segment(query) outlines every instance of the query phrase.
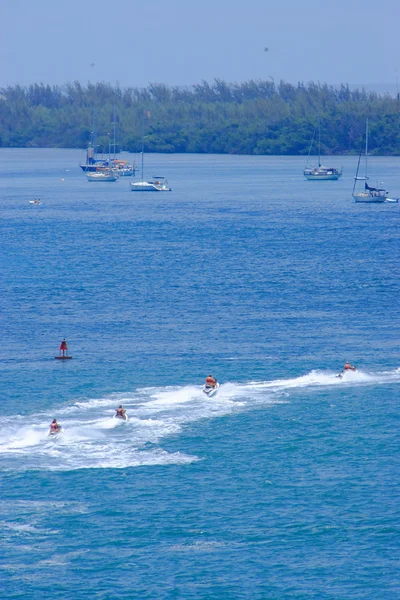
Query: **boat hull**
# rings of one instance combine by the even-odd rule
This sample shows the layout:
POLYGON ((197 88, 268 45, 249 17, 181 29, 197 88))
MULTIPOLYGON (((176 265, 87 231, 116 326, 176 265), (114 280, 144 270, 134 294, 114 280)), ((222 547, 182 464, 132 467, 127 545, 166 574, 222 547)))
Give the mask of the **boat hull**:
POLYGON ((87 180, 90 182, 113 182, 117 181, 118 178, 119 177, 113 174, 104 174, 96 172, 94 173, 86 173, 87 180))
POLYGON ((366 194, 353 194, 354 201, 357 203, 366 203, 368 204, 373 203, 373 204, 386 202, 386 197, 384 196, 373 196, 366 194))
POLYGON ((328 174, 320 175, 304 174, 305 178, 310 181, 314 181, 337 180, 341 177, 341 174, 328 174))
POLYGON ((136 192, 153 192, 172 191, 168 186, 164 184, 160 184, 149 182, 136 182, 131 184, 131 191, 136 192))

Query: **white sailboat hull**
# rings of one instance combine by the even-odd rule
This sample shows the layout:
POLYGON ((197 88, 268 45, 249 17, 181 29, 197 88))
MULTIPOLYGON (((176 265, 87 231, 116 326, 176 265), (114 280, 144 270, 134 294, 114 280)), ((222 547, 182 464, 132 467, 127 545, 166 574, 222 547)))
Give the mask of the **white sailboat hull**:
POLYGON ((305 172, 305 175, 306 179, 310 181, 315 180, 337 180, 341 177, 342 173, 336 174, 306 174, 305 172))
POLYGON ((357 203, 382 203, 386 202, 386 196, 373 196, 367 193, 359 192, 361 193, 357 193, 353 194, 354 201, 357 203))
POLYGON ((365 158, 364 175, 359 177, 359 171, 361 156, 361 152, 355 176, 355 181, 352 195, 356 203, 384 203, 388 200, 389 192, 381 188, 369 186, 367 182, 369 180, 367 167, 368 157, 368 118, 366 119, 365 140, 365 158), (364 181, 364 189, 357 189, 357 181, 364 181))

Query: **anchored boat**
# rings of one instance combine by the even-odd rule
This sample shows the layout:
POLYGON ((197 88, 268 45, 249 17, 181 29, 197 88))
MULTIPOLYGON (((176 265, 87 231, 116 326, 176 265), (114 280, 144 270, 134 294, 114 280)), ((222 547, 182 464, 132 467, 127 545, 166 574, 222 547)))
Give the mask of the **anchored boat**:
POLYGON ((362 152, 360 152, 356 173, 354 180, 353 191, 352 195, 356 203, 383 203, 388 199, 389 193, 385 189, 369 186, 367 182, 369 178, 368 175, 368 117, 366 120, 365 145, 364 170, 364 176, 359 176, 360 165, 362 152), (357 189, 357 181, 364 181, 364 189, 357 189))
POLYGON ((307 180, 338 180, 342 175, 342 169, 339 170, 335 168, 331 167, 326 167, 321 164, 321 155, 320 148, 321 144, 320 139, 320 120, 319 118, 318 123, 314 129, 314 133, 311 142, 308 155, 309 160, 313 144, 317 126, 318 128, 318 166, 314 167, 308 167, 306 166, 303 173, 307 180))

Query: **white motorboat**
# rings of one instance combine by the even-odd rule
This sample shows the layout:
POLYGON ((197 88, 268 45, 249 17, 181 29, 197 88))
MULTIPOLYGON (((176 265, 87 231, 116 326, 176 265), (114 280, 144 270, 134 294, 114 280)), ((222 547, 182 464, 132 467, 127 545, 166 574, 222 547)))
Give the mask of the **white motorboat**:
POLYGON ((168 183, 166 179, 162 177, 155 177, 149 181, 140 181, 131 183, 131 191, 152 192, 167 191, 171 191, 171 189, 168 185, 168 183))
POLYGON ((360 153, 355 178, 352 195, 356 203, 385 203, 389 195, 389 194, 385 189, 369 186, 367 182, 369 178, 368 175, 368 117, 366 120, 365 146, 364 169, 364 176, 359 176, 361 157, 361 151, 360 153), (364 181, 364 188, 356 190, 358 181, 364 181))
POLYGON ((314 167, 308 167, 306 166, 303 172, 306 179, 311 181, 314 180, 338 180, 342 175, 343 168, 339 169, 341 170, 331 167, 326 167, 321 165, 320 138, 320 118, 318 121, 318 125, 315 126, 313 135, 310 146, 307 161, 310 157, 310 156, 314 140, 317 126, 318 128, 318 166, 314 167))
POLYGON ((204 386, 202 391, 209 397, 210 397, 214 396, 217 392, 219 388, 219 383, 217 382, 215 386, 207 386, 209 385, 204 386))
POLYGON ((29 203, 35 205, 39 205, 41 204, 41 200, 37 198, 36 199, 30 200, 29 203))
POLYGON ((91 172, 86 172, 86 176, 88 181, 109 182, 114 182, 118 179, 118 175, 113 170, 109 169, 99 170, 91 172))

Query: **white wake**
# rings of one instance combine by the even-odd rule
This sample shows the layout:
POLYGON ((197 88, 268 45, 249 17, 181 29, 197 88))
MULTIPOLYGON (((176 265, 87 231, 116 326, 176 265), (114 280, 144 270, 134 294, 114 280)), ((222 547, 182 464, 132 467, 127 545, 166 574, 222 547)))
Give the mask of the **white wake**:
POLYGON ((266 407, 289 401, 293 391, 316 387, 353 386, 368 386, 389 383, 400 383, 400 369, 369 374, 363 371, 346 372, 341 379, 333 372, 315 370, 296 378, 221 384, 216 396, 208 398, 199 386, 152 388, 139 389, 129 393, 78 401, 58 409, 57 414, 43 413, 26 416, 0 416, 0 465, 6 469, 42 469, 71 470, 89 468, 123 468, 145 465, 182 464, 197 461, 198 457, 179 452, 169 452, 162 448, 163 442, 173 436, 179 436, 187 424, 248 410, 260 405, 266 407), (63 427, 63 434, 54 439, 48 436, 49 424, 54 415, 63 427), (123 405, 129 416, 129 422, 112 419, 115 409, 119 404, 123 405))

